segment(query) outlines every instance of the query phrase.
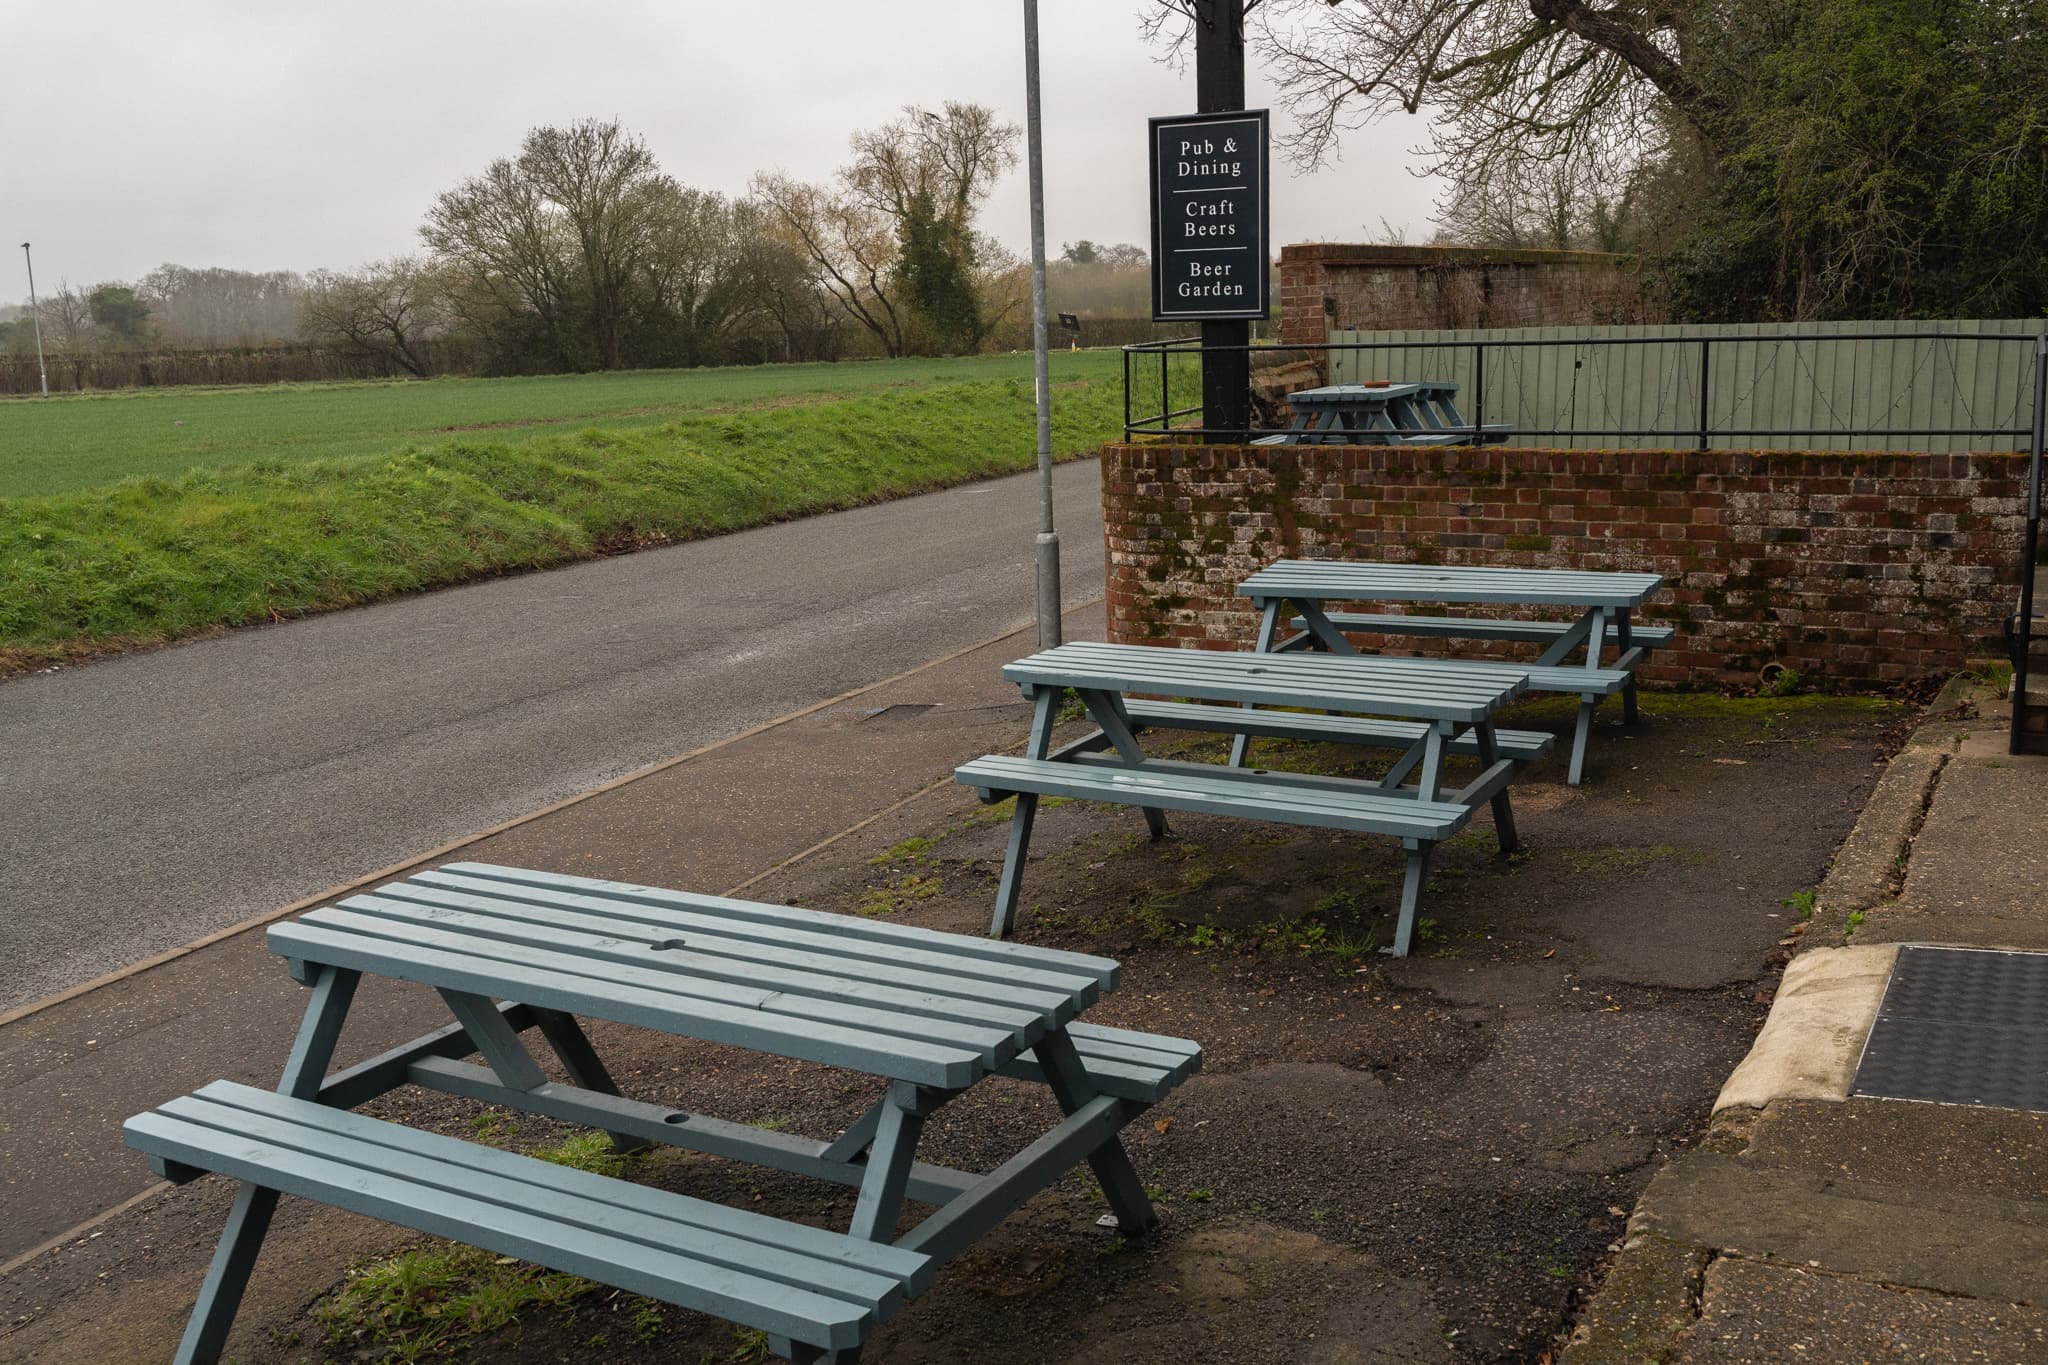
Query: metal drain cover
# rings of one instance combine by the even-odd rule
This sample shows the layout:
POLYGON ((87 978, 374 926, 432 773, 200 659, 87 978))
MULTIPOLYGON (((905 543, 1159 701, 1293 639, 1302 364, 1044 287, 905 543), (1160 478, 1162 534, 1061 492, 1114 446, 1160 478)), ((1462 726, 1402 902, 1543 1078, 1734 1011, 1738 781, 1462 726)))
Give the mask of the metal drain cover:
POLYGON ((1850 1090, 1851 1096, 1907 1099, 1964 1105, 2048 1111, 2048 954, 1902 945, 1850 1090))

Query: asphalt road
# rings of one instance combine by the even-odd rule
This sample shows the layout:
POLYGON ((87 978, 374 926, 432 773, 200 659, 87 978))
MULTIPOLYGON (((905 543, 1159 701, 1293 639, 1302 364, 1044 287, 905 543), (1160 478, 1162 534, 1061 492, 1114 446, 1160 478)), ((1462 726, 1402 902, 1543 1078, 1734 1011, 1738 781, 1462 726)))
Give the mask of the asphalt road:
MULTIPOLYGON (((659 761, 1034 620, 1032 550, 1037 521, 1036 475, 1026 475, 640 554, 501 580, 0 683, 0 1012, 15 1007, 659 761)), ((1098 466, 1082 460, 1055 472, 1066 603, 1100 594, 1103 570, 1098 466)))

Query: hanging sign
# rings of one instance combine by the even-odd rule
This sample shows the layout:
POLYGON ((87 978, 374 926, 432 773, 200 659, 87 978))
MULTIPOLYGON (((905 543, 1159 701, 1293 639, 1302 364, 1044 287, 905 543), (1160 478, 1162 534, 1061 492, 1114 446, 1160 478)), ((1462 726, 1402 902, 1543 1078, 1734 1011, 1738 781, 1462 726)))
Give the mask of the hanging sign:
POLYGON ((1249 110, 1150 119, 1153 319, 1262 319, 1269 316, 1269 196, 1267 110, 1249 110))

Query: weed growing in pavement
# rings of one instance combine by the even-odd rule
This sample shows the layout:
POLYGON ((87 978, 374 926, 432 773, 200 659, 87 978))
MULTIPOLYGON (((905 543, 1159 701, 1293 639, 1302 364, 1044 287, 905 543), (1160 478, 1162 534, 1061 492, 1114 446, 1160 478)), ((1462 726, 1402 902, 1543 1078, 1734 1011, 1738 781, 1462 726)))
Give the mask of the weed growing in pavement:
POLYGON ((855 908, 860 915, 875 917, 898 914, 916 902, 934 897, 944 888, 938 877, 912 872, 882 886, 865 889, 855 908))
POLYGON ((512 1138, 517 1132, 517 1126, 511 1122, 511 1115, 503 1111, 492 1109, 476 1116, 471 1121, 471 1132, 478 1139, 486 1142, 512 1138))
POLYGON ((767 1334, 757 1329, 734 1327, 731 1335, 736 1344, 733 1350, 721 1358, 708 1355, 704 1357, 703 1365, 761 1365, 772 1358, 767 1334))
POLYGON ((1817 900, 1817 889, 1805 889, 1781 899, 1781 905, 1793 910, 1801 921, 1810 920, 1814 914, 1817 900))
POLYGON ((1853 934, 1867 922, 1868 917, 1865 911, 1859 910, 1850 913, 1847 919, 1846 926, 1848 934, 1853 934))
POLYGON ((935 836, 911 836, 868 860, 869 865, 878 867, 901 863, 921 864, 926 861, 926 855, 938 844, 939 838, 935 836))

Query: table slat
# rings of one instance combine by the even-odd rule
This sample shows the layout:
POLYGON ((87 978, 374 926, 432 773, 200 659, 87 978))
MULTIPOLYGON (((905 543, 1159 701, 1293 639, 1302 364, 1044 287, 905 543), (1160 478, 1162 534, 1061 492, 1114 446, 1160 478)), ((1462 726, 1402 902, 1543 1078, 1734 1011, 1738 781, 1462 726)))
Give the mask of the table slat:
POLYGON ((1254 573, 1238 584, 1238 594, 1259 599, 1299 595, 1318 600, 1370 600, 1627 607, 1639 606, 1663 586, 1663 576, 1651 573, 1371 563, 1282 559, 1254 573))
POLYGON ((439 872, 485 878, 545 890, 554 889, 651 906, 701 910, 740 921, 825 932, 851 941, 925 950, 959 961, 1033 968, 1053 973, 1092 976, 1103 990, 1114 990, 1119 966, 1114 960, 1087 954, 958 935, 945 932, 796 908, 603 880, 464 861, 445 865, 439 872))
MULTIPOLYGON (((705 971, 752 970, 753 966, 786 967, 1004 1009, 1046 1013, 1062 1019, 1095 997, 1092 982, 1058 988, 1011 983, 806 949, 799 935, 786 934, 773 941, 732 936, 725 932, 730 922, 699 916, 664 915, 648 920, 597 912, 555 901, 545 905, 408 881, 379 886, 371 895, 380 901, 461 910, 512 922, 576 930, 602 938, 649 944, 686 934, 690 958, 729 959, 735 966, 707 963, 700 968, 705 971)), ((358 897, 341 903, 353 906, 358 897)))
POLYGON ((268 947, 281 956, 351 969, 436 987, 463 990, 755 1050, 950 1089, 961 1088, 989 1070, 982 1050, 917 1040, 679 996, 675 993, 512 962, 481 960, 474 955, 325 928, 303 919, 272 925, 267 934, 268 947))

